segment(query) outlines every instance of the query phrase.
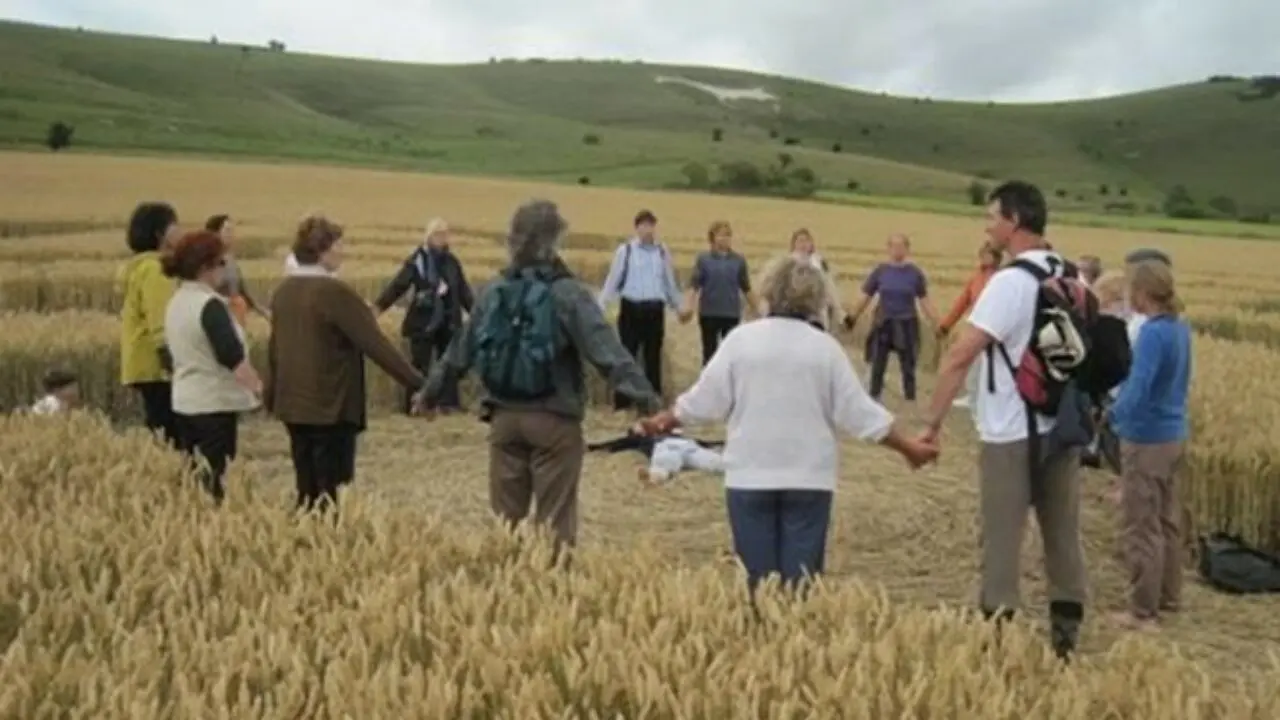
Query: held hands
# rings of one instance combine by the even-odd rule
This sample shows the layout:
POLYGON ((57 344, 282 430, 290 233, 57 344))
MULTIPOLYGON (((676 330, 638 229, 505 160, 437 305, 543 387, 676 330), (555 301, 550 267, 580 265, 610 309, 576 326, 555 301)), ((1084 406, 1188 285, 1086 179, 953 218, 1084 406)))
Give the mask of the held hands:
POLYGON ((693 318, 693 311, 689 308, 682 308, 677 314, 679 322, 682 324, 687 324, 693 318))
POLYGON ((902 454, 912 469, 918 469, 930 463, 935 463, 940 454, 940 448, 935 440, 927 441, 923 437, 914 439, 907 439, 902 450, 902 454))
POLYGON ((425 389, 420 389, 411 396, 410 405, 410 413, 415 416, 421 417, 429 422, 435 419, 436 415, 435 408, 428 402, 425 389))
POLYGON ((680 424, 670 410, 664 410, 650 417, 638 420, 631 430, 636 434, 649 437, 656 435, 668 433, 680 424))

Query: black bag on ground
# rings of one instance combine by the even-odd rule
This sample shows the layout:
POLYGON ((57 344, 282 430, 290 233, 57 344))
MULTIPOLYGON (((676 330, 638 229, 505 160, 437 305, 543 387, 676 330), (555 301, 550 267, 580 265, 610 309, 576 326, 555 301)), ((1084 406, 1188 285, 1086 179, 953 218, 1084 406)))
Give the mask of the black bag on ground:
POLYGON ((1216 589, 1231 594, 1280 593, 1280 559, 1247 545, 1241 537, 1224 533, 1212 533, 1199 539, 1199 573, 1205 582, 1216 589))

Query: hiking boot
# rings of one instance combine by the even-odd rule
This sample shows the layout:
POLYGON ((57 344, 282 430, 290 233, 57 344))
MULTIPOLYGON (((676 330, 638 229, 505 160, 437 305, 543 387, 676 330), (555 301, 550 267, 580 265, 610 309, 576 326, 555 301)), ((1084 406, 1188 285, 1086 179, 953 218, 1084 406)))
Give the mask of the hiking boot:
POLYGON ((991 610, 983 607, 981 610, 982 617, 985 622, 991 622, 995 624, 995 637, 992 645, 984 645, 982 649, 983 652, 994 649, 998 649, 1002 640, 1002 633, 1004 626, 1015 618, 1015 611, 1009 609, 991 610))
POLYGON ((1050 603, 1050 636, 1052 649, 1058 658, 1068 662, 1077 649, 1080 627, 1083 620, 1084 611, 1082 603, 1066 601, 1055 601, 1050 603))

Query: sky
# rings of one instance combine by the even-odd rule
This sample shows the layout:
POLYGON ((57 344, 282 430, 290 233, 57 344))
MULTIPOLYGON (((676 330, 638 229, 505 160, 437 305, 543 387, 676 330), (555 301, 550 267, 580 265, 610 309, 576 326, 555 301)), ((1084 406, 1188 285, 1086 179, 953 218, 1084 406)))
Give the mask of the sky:
POLYGON ((1200 80, 1214 74, 1280 74, 1280 43, 1273 41, 1280 23, 1280 0, 596 0, 93 0, 0 0, 0 18, 128 33, 263 44, 272 37, 286 42, 289 50, 414 62, 484 62, 491 57, 602 58, 719 66, 791 76, 891 94, 949 99, 1036 102, 1105 96, 1200 80))

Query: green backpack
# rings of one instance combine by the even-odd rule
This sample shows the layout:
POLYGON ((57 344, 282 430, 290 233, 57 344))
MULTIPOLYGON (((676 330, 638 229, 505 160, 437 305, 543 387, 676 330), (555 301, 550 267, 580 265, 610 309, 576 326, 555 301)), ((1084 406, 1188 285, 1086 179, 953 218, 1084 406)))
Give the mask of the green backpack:
POLYGON ((497 279, 489 291, 485 309, 476 322, 474 344, 472 348, 472 366, 489 394, 498 400, 525 401, 542 399, 554 394, 553 367, 559 351, 559 322, 551 285, 558 279, 537 268, 527 268, 516 271, 508 270, 497 279))

